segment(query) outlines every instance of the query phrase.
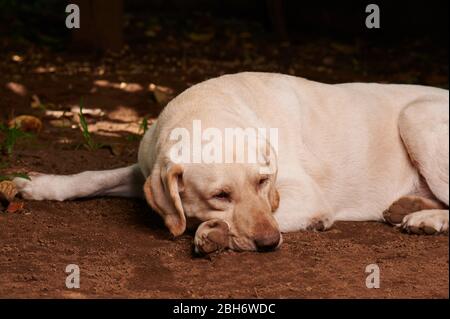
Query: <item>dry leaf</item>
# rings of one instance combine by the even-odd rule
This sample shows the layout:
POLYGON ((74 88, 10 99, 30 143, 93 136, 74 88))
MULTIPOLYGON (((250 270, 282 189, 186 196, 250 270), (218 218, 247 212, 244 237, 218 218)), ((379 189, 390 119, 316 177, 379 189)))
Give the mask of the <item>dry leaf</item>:
POLYGON ((6 210, 7 213, 13 213, 20 212, 24 207, 24 203, 22 202, 14 201, 9 204, 6 210))
POLYGON ((3 181, 1 182, 0 183, 0 201, 6 201, 9 203, 13 201, 18 192, 15 185, 12 181, 3 181))
POLYGON ((42 127, 42 123, 40 119, 34 116, 28 115, 22 115, 13 119, 9 122, 9 126, 10 128, 17 127, 21 129, 22 131, 29 132, 38 133, 41 131, 42 127))

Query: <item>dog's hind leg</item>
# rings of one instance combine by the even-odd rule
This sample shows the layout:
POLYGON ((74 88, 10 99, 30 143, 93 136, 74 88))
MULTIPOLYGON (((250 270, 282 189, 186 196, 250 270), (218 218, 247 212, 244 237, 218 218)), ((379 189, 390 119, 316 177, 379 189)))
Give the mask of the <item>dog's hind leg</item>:
POLYGON ((437 199, 441 202, 443 207, 436 207, 426 205, 419 210, 405 216, 402 220, 401 225, 406 231, 417 233, 421 232, 430 233, 448 231, 449 213, 448 209, 449 201, 449 126, 448 91, 443 91, 442 95, 433 95, 423 99, 416 101, 405 107, 400 116, 399 121, 399 132, 411 159, 413 163, 424 178, 428 186, 435 198, 429 198, 433 200, 437 199))
POLYGON ((448 231, 449 217, 449 210, 434 209, 432 210, 422 210, 405 216, 402 222, 401 227, 406 231, 410 233, 421 234, 431 234, 447 232, 448 231))
POLYGON ((406 216, 413 213, 424 210, 444 209, 445 205, 438 201, 420 196, 409 195, 400 198, 392 204, 390 206, 387 210, 383 212, 383 216, 385 221, 393 225, 400 225, 403 221, 406 216))
POLYGON ((127 167, 109 170, 99 171, 86 171, 78 174, 70 175, 62 175, 30 174, 31 181, 23 178, 15 178, 13 181, 22 197, 26 199, 41 200, 56 200, 60 201, 86 197, 103 196, 136 197, 143 197, 143 186, 145 179, 138 165, 136 164, 127 167))

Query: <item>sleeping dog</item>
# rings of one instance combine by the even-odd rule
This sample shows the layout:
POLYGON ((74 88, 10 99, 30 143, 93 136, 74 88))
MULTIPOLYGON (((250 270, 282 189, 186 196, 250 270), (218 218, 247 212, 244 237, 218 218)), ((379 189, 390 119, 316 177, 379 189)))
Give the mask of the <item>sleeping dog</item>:
MULTIPOLYGON (((288 75, 265 73, 239 73, 208 80, 189 88, 170 102, 144 136, 140 144, 137 164, 128 167, 104 171, 88 171, 73 175, 32 174, 31 180, 16 178, 14 182, 24 198, 36 200, 67 200, 84 197, 105 196, 145 197, 150 206, 161 216, 170 232, 175 236, 182 234, 188 225, 200 225, 194 240, 198 250, 206 252, 225 247, 237 250, 271 250, 279 247, 282 241, 281 233, 302 230, 327 230, 336 221, 385 221, 402 228, 407 232, 428 234, 447 232, 449 216, 449 90, 423 86, 367 83, 324 84, 288 75), (220 135, 228 128, 238 128, 244 133, 251 129, 277 129, 273 140, 267 134, 258 136, 257 143, 245 143, 246 161, 236 161, 240 154, 233 143, 224 143, 220 135), (206 147, 215 154, 207 161, 197 154, 178 156, 185 144, 191 147, 194 142, 198 148, 206 147), (196 133, 195 123, 212 130, 200 142, 191 140, 196 133), (249 161, 251 151, 258 153, 258 161, 249 161), (182 136, 190 136, 191 143, 179 143, 182 136)), ((212 155, 203 148, 200 155, 212 155)))

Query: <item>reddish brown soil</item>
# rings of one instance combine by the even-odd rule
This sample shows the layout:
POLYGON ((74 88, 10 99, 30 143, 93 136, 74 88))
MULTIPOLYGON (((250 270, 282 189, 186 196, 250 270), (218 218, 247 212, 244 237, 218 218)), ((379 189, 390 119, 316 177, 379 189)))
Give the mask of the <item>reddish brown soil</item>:
MULTIPOLYGON (((0 213, 0 297, 8 298, 15 297, 150 297, 154 298, 209 297, 341 298, 346 297, 392 298, 413 297, 449 298, 448 235, 422 236, 404 234, 387 225, 379 223, 338 223, 329 231, 322 233, 300 232, 285 235, 281 250, 269 253, 243 253, 227 252, 207 258, 197 258, 192 255, 192 233, 173 240, 159 218, 144 202, 130 199, 99 198, 65 202, 25 202, 25 210, 18 213, 0 213), (81 267, 81 288, 76 290, 65 289, 65 266, 72 263, 81 267), (381 289, 367 289, 365 267, 373 262, 380 266, 381 274, 381 289)), ((136 161, 138 141, 127 132, 124 123, 136 126, 143 115, 157 116, 161 108, 146 89, 151 82, 172 87, 177 92, 200 80, 227 72, 250 70, 278 71, 295 74, 326 82, 355 81, 375 81, 417 83, 448 87, 447 50, 439 48, 430 49, 430 42, 406 42, 388 50, 364 43, 337 45, 328 39, 309 39, 307 43, 286 45, 244 38, 253 45, 245 49, 240 38, 229 44, 222 38, 206 46, 168 37, 155 40, 146 48, 133 48, 116 58, 76 57, 35 48, 1 54, 0 77, 0 108, 3 121, 17 114, 35 114, 43 119, 44 129, 36 138, 19 142, 11 158, 2 157, 3 171, 35 171, 66 174, 85 170, 121 167, 136 161), (123 149, 118 156, 105 149, 90 151, 75 146, 83 141, 79 129, 53 127, 43 111, 30 109, 30 96, 36 93, 51 109, 68 109, 83 97, 86 108, 101 107, 107 114, 100 120, 108 122, 110 126, 94 135, 97 141, 122 145, 123 149), (96 87, 92 82, 99 79, 139 84, 145 89, 137 92, 128 92, 119 88, 96 87), (23 84, 27 91, 23 97, 7 88, 9 81, 23 84), (23 62, 12 62, 11 58, 16 52, 25 58, 23 62), (42 72, 35 69, 40 66, 56 68, 42 72), (106 73, 99 75, 95 69, 103 65, 106 73), (418 53, 404 56, 404 51, 418 53)))

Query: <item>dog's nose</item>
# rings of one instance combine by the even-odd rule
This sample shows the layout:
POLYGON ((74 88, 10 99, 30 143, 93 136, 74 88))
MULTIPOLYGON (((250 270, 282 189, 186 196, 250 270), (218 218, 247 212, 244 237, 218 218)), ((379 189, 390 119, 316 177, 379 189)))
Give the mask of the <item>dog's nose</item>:
POLYGON ((280 243, 281 235, 279 232, 269 235, 265 235, 254 239, 255 247, 256 245, 257 250, 262 252, 271 251, 278 247, 279 243, 280 243))

